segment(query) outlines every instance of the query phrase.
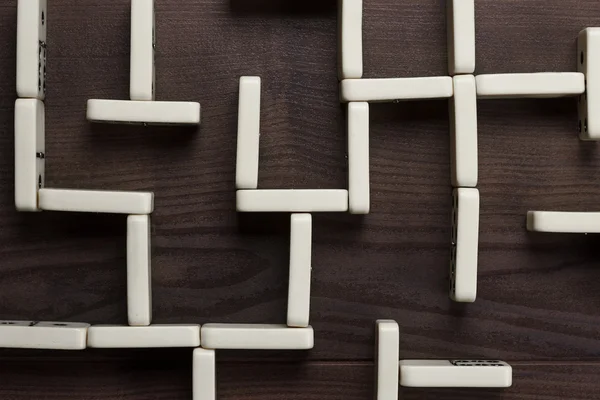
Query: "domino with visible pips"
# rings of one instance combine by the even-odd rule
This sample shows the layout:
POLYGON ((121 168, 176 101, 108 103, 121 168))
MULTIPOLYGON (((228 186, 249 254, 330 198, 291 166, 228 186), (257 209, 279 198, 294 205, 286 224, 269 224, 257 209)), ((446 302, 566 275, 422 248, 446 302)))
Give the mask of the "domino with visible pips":
POLYGON ((258 185, 259 155, 260 129, 261 80, 261 78, 256 76, 244 76, 240 78, 239 89, 238 121, 237 144, 236 171, 236 189, 257 189, 258 185))
POLYGON ((452 235, 452 244, 450 266, 450 298, 457 302, 472 302, 476 301, 477 285, 478 250, 479 232, 479 215, 480 201, 479 190, 472 188, 458 188, 453 190, 452 235))
POLYGON ((274 189, 272 190, 238 190, 236 193, 236 204, 238 212, 344 212, 348 211, 348 190, 326 189, 301 189, 297 190, 291 189, 274 189))
POLYGON ((201 108, 199 103, 191 102, 138 101, 90 99, 87 103, 87 119, 92 122, 103 123, 132 124, 165 125, 196 125, 200 124, 200 118, 201 108))
POLYGON ((148 326, 127 326, 105 325, 94 325, 89 328, 88 335, 88 347, 95 348, 135 348, 188 347, 200 347, 200 325, 194 324, 180 325, 164 324, 157 324, 148 326))
POLYGON ((600 212, 562 212, 540 211, 529 211, 527 215, 527 230, 534 232, 559 233, 580 233, 584 234, 591 233, 600 233, 600 212))
POLYGON ((578 48, 577 59, 578 71, 585 75, 586 88, 586 92, 579 97, 579 135, 581 140, 600 140, 600 114, 597 113, 600 108, 600 28, 587 28, 580 32, 578 38, 578 48))
POLYGON ((475 0, 447 0, 448 49, 449 75, 467 74, 474 74, 475 68, 475 0))
POLYGON ((375 400, 398 400, 399 364, 399 327, 396 321, 392 320, 376 320, 376 346, 375 350, 376 358, 376 371, 375 400))
POLYGON ((472 75, 458 75, 453 78, 454 84, 454 96, 449 102, 450 112, 451 152, 452 185, 455 187, 476 187, 478 182, 478 142, 477 119, 477 99, 475 77, 472 75))
POLYGON ((112 213, 121 214, 151 214, 154 208, 154 194, 150 192, 101 191, 95 190, 55 189, 44 189, 39 189, 39 206, 41 210, 55 211, 78 212, 112 213))
POLYGON ((215 350, 198 348, 193 351, 193 400, 216 400, 216 361, 215 350))
POLYGON ((155 98, 154 92, 155 84, 155 63, 154 59, 155 43, 155 23, 154 0, 131 0, 131 39, 130 62, 130 99, 140 101, 153 101, 155 98))
POLYGON ((38 199, 38 191, 44 187, 45 177, 45 107, 43 101, 36 99, 17 99, 15 103, 15 118, 14 122, 15 136, 15 206, 18 211, 27 211, 31 212, 40 211, 38 199))
POLYGON ((299 327, 303 328, 309 326, 310 304, 311 270, 312 240, 312 216, 309 214, 292 214, 290 220, 291 220, 290 237, 290 261, 288 298, 287 319, 287 325, 291 327, 299 327))
POLYGON ((201 339, 202 348, 215 349, 237 349, 260 350, 305 350, 313 348, 314 344, 314 332, 311 326, 303 328, 290 328, 286 325, 268 324, 207 324, 202 326, 201 339))
POLYGON ((39 349, 68 350, 82 350, 86 348, 87 332, 90 325, 85 323, 57 322, 27 321, 0 321, 0 348, 16 348, 39 349))
POLYGON ((362 78, 363 72, 363 48, 362 39, 363 11, 363 0, 338 0, 338 20, 339 30, 338 37, 339 47, 338 51, 339 57, 338 75, 340 80, 347 79, 357 79, 362 78))
POLYGON ((146 326, 150 325, 152 317, 151 265, 150 219, 149 215, 130 215, 127 219, 127 295, 128 317, 128 324, 132 326, 146 326))
POLYGON ((20 98, 34 98, 42 100, 45 98, 46 88, 46 49, 47 27, 47 0, 18 0, 17 11, 17 62, 16 75, 17 96, 20 98))
POLYGON ((348 162, 349 210, 351 214, 368 214, 370 210, 370 180, 369 157, 369 104, 366 102, 350 102, 348 105, 348 162))
POLYGON ((346 79, 340 82, 340 98, 341 102, 389 102, 405 100, 433 99, 440 98, 449 98, 453 96, 453 84, 452 77, 446 76, 438 77, 402 78, 366 79, 346 79))
POLYGON ((487 99, 533 98, 549 98, 573 96, 578 96, 585 92, 585 78, 584 74, 577 72, 542 72, 538 73, 525 73, 491 74, 477 75, 476 80, 477 94, 478 98, 487 99))
POLYGON ((400 385, 404 387, 439 388, 443 387, 481 388, 509 388, 512 384, 512 367, 503 361, 491 360, 400 360, 400 385))

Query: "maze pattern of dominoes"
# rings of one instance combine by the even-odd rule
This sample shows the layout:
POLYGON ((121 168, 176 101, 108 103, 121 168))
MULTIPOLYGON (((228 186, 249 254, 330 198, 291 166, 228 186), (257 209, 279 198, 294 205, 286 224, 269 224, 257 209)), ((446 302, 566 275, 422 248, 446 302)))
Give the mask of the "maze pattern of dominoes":
MULTIPOLYGON (((43 349, 78 350, 88 348, 134 348, 193 347, 193 399, 214 400, 216 396, 216 349, 307 350, 314 346, 314 331, 309 324, 312 238, 312 212, 347 212, 367 215, 370 211, 369 164, 369 103, 412 101, 428 99, 449 99, 453 204, 450 273, 450 297, 457 302, 476 301, 480 195, 478 190, 477 99, 578 96, 580 121, 579 132, 581 140, 600 140, 600 100, 600 28, 586 28, 578 37, 578 72, 563 72, 475 75, 475 0, 447 0, 448 50, 448 76, 399 78, 363 79, 363 51, 362 40, 363 0, 338 0, 340 101, 347 104, 348 164, 348 190, 264 190, 258 186, 261 97, 261 77, 248 76, 240 77, 236 175, 236 206, 238 212, 282 212, 291 214, 288 307, 287 322, 275 325, 255 324, 196 324, 166 325, 152 324, 151 245, 151 214, 154 208, 154 193, 61 189, 45 187, 45 148, 46 38, 48 11, 46 0, 18 0, 17 41, 17 99, 15 105, 15 205, 19 212, 36 212, 47 210, 69 212, 116 213, 127 214, 127 326, 94 325, 75 323, 27 321, 0 321, 0 347, 43 349)), ((130 100, 88 100, 87 119, 92 122, 193 125, 200 124, 200 104, 191 102, 163 102, 155 100, 155 54, 154 0, 131 0, 131 57, 130 100)), ((504 388, 512 385, 512 369, 507 363, 496 360, 400 360, 400 328, 394 320, 376 320, 376 400, 394 400, 398 399, 398 385, 412 387, 477 387, 504 388)), ((567 213, 532 211, 527 216, 528 230, 545 232, 600 233, 600 213, 567 213)))

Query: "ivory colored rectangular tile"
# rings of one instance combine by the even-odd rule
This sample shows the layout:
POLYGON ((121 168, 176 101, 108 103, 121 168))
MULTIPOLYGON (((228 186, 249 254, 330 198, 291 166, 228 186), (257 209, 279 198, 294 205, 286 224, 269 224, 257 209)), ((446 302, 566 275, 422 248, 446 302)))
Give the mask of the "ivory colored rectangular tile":
POLYGON ((311 270, 312 242, 312 216, 309 214, 291 214, 290 245, 290 259, 289 282, 288 298, 287 321, 287 325, 291 327, 305 327, 309 326, 310 304, 311 270))
POLYGON ((38 196, 38 190, 44 186, 45 178, 45 107, 42 101, 35 99, 17 99, 15 103, 15 119, 14 123, 15 135, 15 206, 18 211, 39 211, 38 196))
POLYGON ((348 170, 349 178, 349 210, 351 214, 368 214, 370 210, 370 181, 369 158, 369 104, 366 102, 349 102, 348 107, 348 162, 349 166, 348 170))
POLYGON ((400 385, 406 387, 421 387, 425 388, 446 387, 491 388, 509 388, 512 384, 512 367, 505 362, 492 360, 400 360, 400 385))
POLYGON ((376 323, 376 369, 376 393, 375 400, 397 400, 399 391, 398 387, 399 375, 399 327, 396 321, 392 320, 377 320, 376 323))
POLYGON ((154 0, 131 0, 131 39, 130 62, 130 99, 141 101, 154 101, 155 73, 154 51, 155 43, 155 25, 154 0))
POLYGON ((39 199, 40 209, 51 211, 86 212, 128 214, 148 214, 152 212, 154 208, 153 202, 154 198, 154 194, 150 192, 101 191, 95 190, 51 189, 39 189, 39 199))
POLYGON ((455 187, 476 187, 478 182, 478 141, 477 118, 477 99, 475 77, 472 75, 458 75, 453 78, 454 82, 454 97, 449 101, 450 109, 451 155, 452 185, 455 187))
POLYGON ((450 75, 465 74, 474 74, 475 68, 475 0, 447 0, 447 7, 448 45, 448 51, 449 71, 450 75))
POLYGON ((452 77, 446 76, 440 77, 404 78, 368 79, 346 79, 341 82, 341 102, 389 102, 399 100, 413 100, 424 99, 447 98, 452 97, 453 93, 453 86, 452 77))
POLYGON ((457 302, 474 302, 476 298, 477 288, 479 221, 480 196, 478 190, 473 188, 458 188, 453 191, 454 203, 453 207, 452 232, 452 245, 450 265, 450 280, 451 284, 450 293, 451 299, 457 302))
POLYGON ((151 265, 150 224, 150 219, 149 215, 130 215, 127 219, 127 293, 128 321, 129 325, 138 326, 145 326, 150 325, 152 317, 151 265))
POLYGON ((339 48, 338 47, 339 61, 339 79, 357 79, 362 77, 363 73, 363 55, 362 34, 363 12, 363 0, 338 0, 339 48))
POLYGON ((290 328, 285 325, 257 324, 207 324, 202 326, 202 347, 212 349, 241 349, 264 350, 304 350, 313 348, 314 342, 314 332, 311 326, 304 328, 290 328))
POLYGON ((215 351, 201 348, 198 348, 193 351, 193 400, 216 400, 216 360, 215 351))
POLYGON ((191 102, 138 101, 122 100, 110 100, 90 99, 87 103, 87 119, 92 122, 107 123, 138 124, 163 125, 196 125, 200 124, 200 103, 191 102))
POLYGON ((479 98, 485 98, 489 99, 500 98, 547 98, 571 96, 576 96, 582 94, 585 90, 585 78, 584 74, 576 72, 545 72, 541 73, 488 74, 484 75, 477 75, 476 80, 477 94, 479 98))
POLYGON ((586 82, 586 93, 581 96, 579 102, 579 110, 580 138, 583 140, 600 140, 600 114, 597 113, 600 108, 600 28, 587 28, 580 32, 578 38, 578 50, 577 57, 578 71, 585 74, 586 82))
POLYGON ((600 212, 562 212, 540 211, 529 211, 527 215, 527 230, 535 232, 560 233, 600 233, 600 212))
POLYGON ((88 337, 88 347, 97 348, 150 348, 173 347, 198 347, 200 344, 200 325, 193 324, 183 325, 166 325, 157 324, 148 326, 127 326, 105 325, 94 325, 89 328, 88 337))
POLYGON ((45 98, 46 86, 46 49, 47 27, 47 0, 18 0, 17 7, 17 62, 16 75, 17 96, 21 98, 36 98, 42 100, 45 98))
POLYGON ((348 209, 348 190, 314 190, 310 189, 302 190, 285 189, 283 190, 238 190, 236 194, 237 212, 346 212, 348 209))
POLYGON ((89 324, 83 323, 57 322, 23 321, 0 321, 0 348, 52 349, 59 350, 81 350, 86 348, 86 341, 89 324))
POLYGON ((245 76, 240 78, 239 89, 238 122, 237 145, 236 172, 236 187, 239 189, 256 189, 258 185, 259 153, 260 131, 261 78, 256 76, 245 76))

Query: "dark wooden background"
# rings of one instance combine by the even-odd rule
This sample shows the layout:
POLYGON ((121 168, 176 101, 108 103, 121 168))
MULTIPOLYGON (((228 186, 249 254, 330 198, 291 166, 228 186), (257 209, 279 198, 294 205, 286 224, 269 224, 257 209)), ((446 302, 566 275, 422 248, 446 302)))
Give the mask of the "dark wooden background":
MULTIPOLYGON (((533 235, 525 231, 525 214, 529 209, 598 211, 600 207, 600 147, 578 141, 575 99, 479 101, 481 221, 478 300, 470 305, 453 304, 447 296, 451 198, 447 101, 371 105, 371 214, 363 218, 346 215, 315 215, 311 320, 316 332, 315 349, 307 353, 219 352, 218 382, 220 399, 342 398, 367 399, 372 397, 374 320, 391 317, 401 324, 401 358, 499 357, 514 364, 514 387, 506 391, 399 390, 403 399, 600 399, 600 239, 597 235, 533 235)), ((234 192, 238 77, 259 74, 263 80, 260 188, 346 188, 344 114, 338 102, 336 71, 336 10, 335 1, 245 0, 157 0, 157 99, 201 101, 203 122, 199 130, 88 124, 84 118, 87 98, 128 99, 129 75, 129 0, 48 0, 47 187, 154 191, 157 199, 153 220, 153 307, 155 323, 285 322, 287 294, 289 224, 287 215, 236 215, 234 192)), ((0 319, 33 319, 125 324, 126 316, 125 217, 58 213, 25 214, 14 211, 13 113, 15 97, 16 0, 0 2, 0 319)), ((162 350, 61 352, 0 350, 0 395, 1 399, 191 399, 191 350, 162 350)), ((600 3, 596 0, 477 0, 477 73, 557 71, 575 71, 575 36, 586 26, 600 26, 600 3)), ((364 19, 365 78, 447 75, 445 1, 436 0, 365 0, 364 19)))

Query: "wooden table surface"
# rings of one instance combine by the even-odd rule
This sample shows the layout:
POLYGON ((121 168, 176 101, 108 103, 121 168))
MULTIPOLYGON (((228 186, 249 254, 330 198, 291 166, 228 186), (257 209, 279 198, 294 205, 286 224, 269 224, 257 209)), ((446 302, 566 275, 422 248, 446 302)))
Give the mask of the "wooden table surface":
MULTIPOLYGON (((314 215, 311 322, 315 329, 315 348, 309 352, 218 352, 219 399, 368 399, 372 397, 374 320, 392 318, 401 325, 401 358, 499 358, 514 365, 514 387, 505 391, 400 389, 402 399, 598 399, 600 384, 600 236, 535 235, 524 230, 527 210, 600 211, 600 147, 578 140, 576 101, 572 99, 489 100, 478 103, 481 211, 478 300, 473 304, 456 304, 447 299, 451 199, 448 112, 447 100, 371 105, 371 214, 363 218, 349 215, 314 215)), ((200 129, 159 128, 89 124, 84 117, 87 98, 128 99, 130 0, 50 0, 49 4, 46 151, 47 187, 153 191, 156 197, 153 218, 153 310, 155 323, 205 323, 209 322, 284 323, 287 301, 289 221, 288 215, 236 215, 234 191, 238 84, 241 75, 261 75, 263 84, 259 188, 347 188, 345 117, 338 101, 336 1, 244 0, 156 0, 158 100, 200 101, 203 107, 200 129)), ((126 324, 125 217, 61 213, 18 214, 14 207, 13 113, 15 97, 16 0, 0 3, 0 319, 52 320, 126 324)), ((191 399, 191 350, 85 351, 80 353, 0 350, 0 399, 30 399, 191 399)), ((477 0, 477 73, 571 71, 576 69, 576 36, 583 27, 600 26, 600 3, 596 0, 477 0)), ((364 0, 364 77, 447 76, 445 1, 436 0, 364 0)))

